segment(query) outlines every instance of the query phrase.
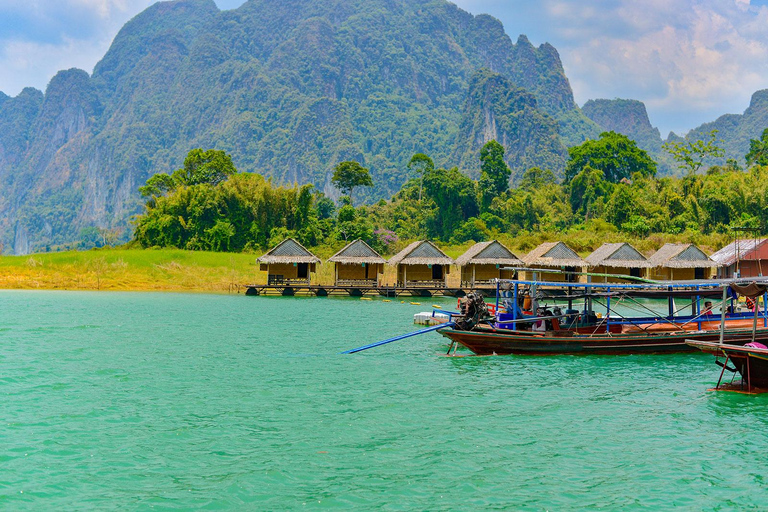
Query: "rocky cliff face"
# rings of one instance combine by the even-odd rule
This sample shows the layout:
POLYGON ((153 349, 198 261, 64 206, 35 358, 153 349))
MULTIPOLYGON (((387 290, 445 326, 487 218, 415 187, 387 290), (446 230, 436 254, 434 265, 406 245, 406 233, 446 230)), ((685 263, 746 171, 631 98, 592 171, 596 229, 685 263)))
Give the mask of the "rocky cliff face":
POLYGON ((516 182, 525 170, 534 167, 559 170, 564 168, 567 157, 567 151, 558 135, 558 123, 556 119, 538 108, 538 103, 533 94, 515 85, 503 76, 487 70, 480 70, 471 81, 457 140, 457 157, 462 169, 471 170, 476 178, 480 168, 477 155, 484 144, 491 140, 501 143, 506 149, 505 157, 512 171, 512 181, 516 182))
POLYGON ((14 98, 0 95, 0 242, 19 255, 77 239, 80 229, 88 226, 129 228, 128 219, 142 207, 136 190, 151 174, 174 170, 192 147, 217 148, 230 152, 239 170, 260 172, 282 183, 312 183, 329 193, 331 168, 340 160, 356 158, 371 169, 376 186, 367 199, 389 196, 406 180, 406 163, 417 151, 431 155, 439 166, 476 165, 478 144, 492 133, 510 144, 508 155, 515 170, 538 161, 553 167, 562 166, 562 145, 596 135, 600 130, 578 110, 555 48, 545 44, 535 49, 524 36, 513 44, 499 21, 487 15, 473 16, 444 0, 251 0, 233 11, 219 11, 212 0, 177 0, 155 4, 125 25, 91 76, 80 70, 60 71, 43 93, 29 88, 14 98), (480 68, 499 75, 470 90, 470 80, 480 68), (490 96, 483 100, 473 96, 485 87, 490 96))

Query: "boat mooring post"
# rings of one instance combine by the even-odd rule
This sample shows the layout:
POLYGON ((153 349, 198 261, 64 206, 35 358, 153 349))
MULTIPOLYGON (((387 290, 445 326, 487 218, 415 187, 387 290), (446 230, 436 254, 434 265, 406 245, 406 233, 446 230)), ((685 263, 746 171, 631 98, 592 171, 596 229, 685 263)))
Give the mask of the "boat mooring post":
POLYGON ((611 299, 610 294, 611 290, 609 286, 606 290, 607 291, 606 308, 606 333, 610 333, 610 301, 611 299))

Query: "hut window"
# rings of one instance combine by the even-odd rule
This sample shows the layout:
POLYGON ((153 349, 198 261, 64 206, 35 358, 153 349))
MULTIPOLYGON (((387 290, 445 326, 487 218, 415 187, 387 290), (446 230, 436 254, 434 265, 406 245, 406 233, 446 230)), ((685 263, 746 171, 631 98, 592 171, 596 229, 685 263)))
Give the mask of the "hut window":
POLYGON ((640 276, 641 278, 641 269, 639 268, 630 268, 630 276, 639 278, 640 276))
POLYGON ((441 265, 432 265, 432 279, 435 280, 439 280, 443 279, 443 266, 441 265))
POLYGON ((300 279, 304 279, 308 278, 308 267, 309 267, 308 263, 298 263, 297 268, 297 278, 300 279))
POLYGON ((699 280, 705 279, 705 269, 703 268, 695 268, 694 273, 694 279, 699 280))

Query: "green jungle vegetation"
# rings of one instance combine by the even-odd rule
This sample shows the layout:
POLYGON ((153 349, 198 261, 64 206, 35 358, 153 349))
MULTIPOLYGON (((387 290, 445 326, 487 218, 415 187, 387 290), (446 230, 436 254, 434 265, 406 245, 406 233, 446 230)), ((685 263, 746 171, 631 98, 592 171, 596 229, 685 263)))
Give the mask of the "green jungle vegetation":
POLYGON ((261 252, 292 236, 309 248, 338 248, 359 237, 383 254, 390 255, 415 239, 429 239, 444 245, 467 247, 475 242, 498 238, 523 254, 545 240, 562 239, 579 252, 588 253, 607 241, 630 241, 646 253, 671 240, 691 241, 714 250, 727 243, 731 227, 752 227, 765 234, 768 221, 768 129, 752 143, 746 171, 735 164, 708 167, 705 173, 698 172, 704 159, 719 151, 715 130, 706 141, 669 143, 666 149, 685 174, 681 177, 657 177, 655 162, 624 135, 609 131, 570 149, 565 177, 560 183, 551 170, 533 167, 524 172, 517 187, 509 188, 511 171, 505 160, 505 147, 492 140, 480 150, 480 178, 475 181, 457 168, 439 168, 427 154, 414 154, 409 166, 414 175, 390 199, 371 204, 353 205, 354 190, 372 186, 368 170, 356 162, 346 161, 338 164, 332 180, 346 194, 336 203, 311 185, 277 186, 259 174, 234 172, 228 155, 222 151, 192 150, 179 171, 153 176, 141 190, 147 199, 146 212, 135 220, 135 244, 142 247, 234 252, 261 252), (209 166, 223 165, 226 173, 216 174, 209 166))

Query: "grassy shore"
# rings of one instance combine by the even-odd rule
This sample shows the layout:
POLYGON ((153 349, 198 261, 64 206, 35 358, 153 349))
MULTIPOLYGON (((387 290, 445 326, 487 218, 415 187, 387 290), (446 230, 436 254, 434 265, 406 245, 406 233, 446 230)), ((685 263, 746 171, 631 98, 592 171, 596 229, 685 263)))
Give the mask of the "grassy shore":
MULTIPOLYGON (((51 289, 74 290, 151 291, 192 291, 225 293, 242 292, 245 284, 266 284, 267 274, 259 270, 255 254, 202 252, 173 249, 138 249, 116 248, 93 250, 35 254, 26 256, 0 256, 0 289, 51 289)), ((586 237, 577 233, 566 235, 543 234, 520 239, 501 239, 519 255, 523 255, 539 243, 560 238, 584 256, 605 241, 620 241, 618 234, 590 234, 586 237)), ((683 236, 655 235, 644 239, 628 241, 644 252, 649 253, 667 242, 686 242, 683 236)), ((319 265, 313 281, 322 284, 333 284, 334 264, 324 263, 319 265)), ((728 242, 727 237, 720 235, 711 235, 694 241, 711 252, 728 242)), ((455 259, 471 247, 471 243, 441 247, 448 256, 455 259)), ((312 249, 325 262, 335 251, 332 247, 312 249)), ((387 266, 382 283, 393 284, 396 279, 394 268, 387 266)), ((456 267, 452 267, 448 280, 449 286, 458 284, 461 275, 456 267)))

